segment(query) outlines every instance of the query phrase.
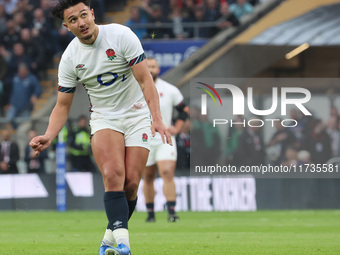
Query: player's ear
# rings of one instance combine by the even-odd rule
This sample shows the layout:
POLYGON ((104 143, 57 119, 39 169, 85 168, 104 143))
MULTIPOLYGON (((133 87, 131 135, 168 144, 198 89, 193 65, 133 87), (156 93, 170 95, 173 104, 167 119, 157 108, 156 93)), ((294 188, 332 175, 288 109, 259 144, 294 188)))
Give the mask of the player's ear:
POLYGON ((67 28, 69 32, 71 30, 69 29, 67 24, 64 22, 61 24, 66 28, 67 28))
POLYGON ((90 10, 94 20, 95 20, 94 9, 93 8, 90 10))

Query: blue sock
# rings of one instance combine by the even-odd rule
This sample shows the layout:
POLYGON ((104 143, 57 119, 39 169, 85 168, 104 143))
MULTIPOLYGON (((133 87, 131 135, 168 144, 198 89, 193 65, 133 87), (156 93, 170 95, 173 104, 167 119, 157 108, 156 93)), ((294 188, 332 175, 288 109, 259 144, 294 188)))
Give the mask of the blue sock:
POLYGON ((129 214, 128 204, 125 195, 125 191, 112 191, 108 192, 104 192, 104 204, 107 217, 109 222, 107 228, 107 229, 111 229, 112 231, 118 228, 123 228, 128 229, 128 212, 129 214))
POLYGON ((128 200, 127 203, 128 201, 129 214, 128 219, 130 219, 133 213, 136 206, 137 201, 138 197, 134 200, 128 200))

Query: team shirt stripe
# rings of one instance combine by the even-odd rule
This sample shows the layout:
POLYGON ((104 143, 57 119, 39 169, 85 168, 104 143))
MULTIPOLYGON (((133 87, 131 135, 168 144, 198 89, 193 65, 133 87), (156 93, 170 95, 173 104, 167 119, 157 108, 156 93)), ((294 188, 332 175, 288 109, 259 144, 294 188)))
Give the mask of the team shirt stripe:
POLYGON ((59 92, 70 93, 74 93, 76 88, 74 87, 70 88, 66 87, 58 86, 58 90, 59 92))
POLYGON ((144 53, 141 54, 141 55, 133 59, 129 62, 129 66, 132 66, 139 63, 145 59, 146 59, 146 57, 144 53))

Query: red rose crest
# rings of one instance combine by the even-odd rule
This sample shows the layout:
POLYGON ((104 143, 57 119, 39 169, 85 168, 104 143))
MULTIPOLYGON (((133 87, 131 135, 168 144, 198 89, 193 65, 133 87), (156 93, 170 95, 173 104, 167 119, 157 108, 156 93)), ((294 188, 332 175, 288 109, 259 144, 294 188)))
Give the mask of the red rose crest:
POLYGON ((142 137, 142 141, 145 142, 147 142, 148 138, 148 135, 145 133, 143 133, 142 137))
POLYGON ((110 61, 114 60, 115 56, 116 58, 115 51, 112 49, 108 49, 107 51, 106 49, 106 54, 109 60, 112 60, 110 61))

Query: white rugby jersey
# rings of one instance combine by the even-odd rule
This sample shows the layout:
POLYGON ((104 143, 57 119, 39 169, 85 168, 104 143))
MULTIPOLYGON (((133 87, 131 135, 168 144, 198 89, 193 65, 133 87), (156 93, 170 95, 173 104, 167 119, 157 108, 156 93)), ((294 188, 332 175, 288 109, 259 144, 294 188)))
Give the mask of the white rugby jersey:
MULTIPOLYGON (((155 84, 159 95, 159 101, 161 113, 164 125, 168 128, 172 124, 173 108, 174 107, 180 105, 183 101, 184 99, 182 94, 179 89, 175 86, 159 78, 158 77, 155 84)), ((151 139, 151 145, 155 145, 163 142, 159 133, 156 133, 156 136, 151 139)))
POLYGON ((81 82, 88 94, 90 102, 91 119, 105 118, 112 119, 117 119, 123 117, 131 117, 150 112, 146 103, 141 89, 132 72, 131 66, 137 64, 145 59, 144 51, 138 38, 128 27, 117 24, 111 24, 107 25, 98 25, 99 31, 98 35, 95 41, 92 45, 87 45, 80 42, 78 38, 73 39, 63 54, 59 65, 58 82, 60 92, 73 93, 77 84, 81 82))

